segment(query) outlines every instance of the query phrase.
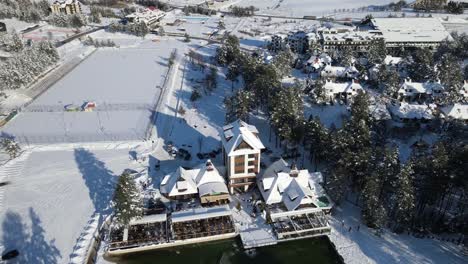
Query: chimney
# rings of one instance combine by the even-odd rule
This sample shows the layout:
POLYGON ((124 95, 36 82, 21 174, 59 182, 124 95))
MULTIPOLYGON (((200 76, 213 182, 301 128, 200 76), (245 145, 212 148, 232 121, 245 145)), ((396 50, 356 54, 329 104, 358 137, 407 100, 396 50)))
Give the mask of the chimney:
POLYGON ((214 169, 213 165, 210 159, 208 159, 205 165, 206 165, 207 171, 213 171, 214 169))
POLYGON ((293 162, 291 165, 291 170, 289 174, 290 174, 290 177, 296 178, 298 176, 299 172, 299 170, 297 168, 296 164, 293 162))

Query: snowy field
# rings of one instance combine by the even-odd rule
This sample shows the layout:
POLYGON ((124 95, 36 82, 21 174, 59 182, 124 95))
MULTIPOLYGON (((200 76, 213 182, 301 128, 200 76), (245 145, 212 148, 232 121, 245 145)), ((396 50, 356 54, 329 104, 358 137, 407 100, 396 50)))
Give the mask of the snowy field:
MULTIPOLYGON (((174 39, 153 41, 154 37, 136 42, 131 36, 127 42, 120 40, 121 48, 111 48, 99 49, 70 73, 56 83, 3 128, 4 132, 14 135, 21 143, 40 143, 85 142, 125 140, 141 140, 144 136, 150 120, 151 112, 161 90, 168 66, 168 57, 174 48, 185 49, 187 44, 179 40, 174 39), (93 112, 65 112, 65 106, 70 104, 80 106, 89 101, 96 102, 97 106, 93 112)), ((102 34, 97 37, 106 38, 102 34)))
POLYGON ((250 6, 252 5, 260 9, 258 13, 264 14, 279 15, 300 17, 305 16, 322 16, 331 13, 336 9, 348 9, 357 8, 370 5, 382 5, 390 3, 395 1, 389 0, 361 0, 359 1, 347 0, 274 0, 242 0, 234 4, 240 6, 250 6))
POLYGON ((3 207, 0 212, 0 219, 2 226, 0 233, 2 251, 16 249, 21 253, 15 263, 32 263, 39 264, 62 263, 69 263, 74 248, 89 219, 96 214, 104 214, 109 213, 108 206, 113 193, 113 186, 119 174, 126 168, 130 167, 134 168, 138 165, 129 166, 128 150, 94 151, 83 149, 77 149, 70 151, 33 152, 23 163, 16 166, 15 172, 7 176, 10 184, 4 187, 3 207))
POLYGON ((167 70, 167 59, 169 54, 172 49, 171 44, 163 45, 159 43, 154 43, 153 47, 143 48, 100 49, 91 56, 70 73, 50 88, 41 96, 34 101, 30 106, 47 106, 58 105, 63 107, 68 104, 76 104, 80 105, 87 101, 95 101, 98 105, 107 104, 149 104, 153 103, 156 86, 161 85, 167 70))

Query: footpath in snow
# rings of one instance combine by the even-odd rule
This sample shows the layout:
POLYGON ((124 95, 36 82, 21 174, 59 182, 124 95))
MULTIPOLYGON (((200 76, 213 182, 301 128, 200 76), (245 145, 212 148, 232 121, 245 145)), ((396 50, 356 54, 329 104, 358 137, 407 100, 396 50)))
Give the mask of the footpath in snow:
POLYGON ((335 245, 339 253, 343 256, 345 263, 349 264, 378 263, 450 263, 468 263, 468 257, 463 255, 461 247, 449 242, 440 241, 432 239, 424 239, 418 238, 404 234, 396 234, 386 230, 380 237, 375 235, 375 230, 366 227, 361 221, 360 209, 350 203, 345 201, 341 206, 334 209, 334 215, 330 220, 332 231, 330 238, 335 245))

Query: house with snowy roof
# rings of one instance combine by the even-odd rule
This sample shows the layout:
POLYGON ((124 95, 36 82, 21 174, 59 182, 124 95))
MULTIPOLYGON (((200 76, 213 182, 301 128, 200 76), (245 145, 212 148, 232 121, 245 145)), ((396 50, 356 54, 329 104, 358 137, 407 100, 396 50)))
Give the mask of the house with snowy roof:
POLYGON ((259 137, 259 132, 256 127, 241 120, 238 120, 223 127, 220 135, 222 140, 222 152, 225 165, 227 171, 227 175, 229 183, 228 185, 232 194, 235 190, 243 192, 247 191, 252 186, 256 184, 256 177, 260 170, 261 151, 265 148, 259 137))
POLYGON ((280 159, 267 168, 263 175, 258 178, 258 186, 267 207, 274 231, 279 239, 287 239, 293 237, 309 237, 329 234, 330 230, 325 214, 329 212, 333 205, 330 198, 326 194, 321 185, 322 181, 322 175, 320 172, 310 173, 307 169, 299 170, 294 164, 290 165, 282 159, 280 159))
POLYGON ((310 173, 307 169, 299 170, 295 164, 290 165, 282 159, 280 159, 267 168, 261 177, 257 178, 259 189, 266 204, 269 205, 279 205, 288 211, 300 210, 302 208, 323 208, 327 210, 331 209, 331 203, 324 203, 318 199, 319 194, 325 196, 325 194, 319 185, 322 176, 320 172, 310 173))
POLYGON ((364 92, 364 90, 362 86, 356 80, 350 81, 352 82, 341 83, 335 82, 327 79, 324 85, 324 91, 326 95, 326 96, 330 101, 333 100, 343 100, 347 101, 351 99, 355 96, 360 92, 364 92))
POLYGON ((427 82, 414 82, 407 78, 400 87, 398 91, 398 97, 400 101, 410 102, 419 101, 424 101, 434 99, 432 98, 440 96, 444 93, 444 88, 440 81, 435 82, 431 81, 427 82))
POLYGON ((147 8, 142 11, 136 12, 135 12, 126 16, 125 19, 130 23, 139 23, 143 22, 147 25, 151 25, 160 21, 166 14, 167 13, 163 11, 158 9, 152 8, 147 8))
POLYGON ((305 62, 303 67, 304 71, 308 73, 313 72, 317 72, 321 69, 327 65, 331 65, 332 61, 331 57, 327 54, 323 53, 319 55, 313 55, 305 62))
POLYGON ((460 90, 460 94, 462 98, 462 99, 464 102, 468 102, 468 80, 467 82, 465 79, 464 84, 460 90))
POLYGON ((325 77, 323 78, 336 79, 340 78, 343 79, 350 79, 357 78, 359 75, 359 71, 353 66, 342 67, 340 66, 332 66, 329 64, 324 67, 320 73, 320 76, 325 77))
POLYGON ((416 121, 423 123, 427 122, 434 119, 434 115, 433 112, 436 106, 431 104, 430 105, 422 104, 411 104, 403 102, 402 103, 392 104, 389 108, 390 113, 392 116, 393 120, 400 122, 406 123, 410 123, 416 121))
POLYGON ((202 204, 221 204, 229 202, 229 193, 224 178, 210 160, 193 169, 185 169, 180 167, 174 172, 165 176, 160 183, 160 193, 171 200, 185 200, 194 198, 198 196, 202 204))
POLYGON ((64 1, 56 1, 51 4, 50 8, 51 12, 56 14, 60 14, 60 13, 68 15, 72 14, 81 13, 81 5, 79 1, 75 0, 68 0, 64 1))
POLYGON ((460 120, 466 122, 468 122, 468 104, 459 104, 457 103, 449 106, 441 107, 440 110, 444 119, 451 120, 455 119, 456 120, 460 120))

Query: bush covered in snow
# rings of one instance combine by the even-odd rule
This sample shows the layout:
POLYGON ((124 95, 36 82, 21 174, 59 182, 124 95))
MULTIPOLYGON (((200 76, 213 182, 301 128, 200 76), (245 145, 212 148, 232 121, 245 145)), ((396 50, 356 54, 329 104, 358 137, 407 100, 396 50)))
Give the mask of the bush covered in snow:
POLYGON ((0 0, 0 19, 11 18, 17 18, 20 20, 28 22, 37 22, 45 18, 50 13, 49 4, 47 0, 34 1, 28 0, 0 0))
POLYGON ((70 15, 60 14, 51 14, 47 19, 48 22, 53 25, 60 27, 73 27, 78 28, 87 25, 87 22, 86 17, 81 14, 74 14, 70 15))
POLYGON ((21 51, 24 47, 23 43, 18 34, 14 31, 12 33, 8 34, 6 34, 0 37, 0 48, 5 51, 10 52, 17 52, 21 51))
POLYGON ((17 89, 30 83, 48 68, 57 62, 59 58, 58 52, 57 51, 52 43, 48 41, 40 41, 42 42, 37 42, 25 48, 20 52, 16 54, 11 58, 0 64, 0 90, 13 89, 17 89))
POLYGON ((149 29, 145 23, 141 22, 142 23, 135 23, 125 24, 114 23, 109 26, 108 29, 111 32, 122 32, 135 35, 138 36, 144 37, 145 35, 149 33, 149 29))
POLYGON ((93 39, 89 35, 82 43, 87 46, 102 47, 116 47, 116 46, 115 42, 109 39, 105 40, 101 40, 101 41, 93 39))

